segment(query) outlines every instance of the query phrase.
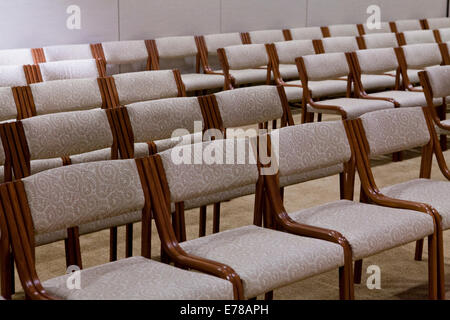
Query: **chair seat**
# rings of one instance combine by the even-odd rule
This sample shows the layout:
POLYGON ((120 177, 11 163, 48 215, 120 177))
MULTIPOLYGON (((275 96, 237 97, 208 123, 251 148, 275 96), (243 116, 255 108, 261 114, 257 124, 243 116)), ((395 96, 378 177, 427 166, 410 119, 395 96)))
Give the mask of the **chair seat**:
POLYGON ((224 88, 224 76, 220 75, 208 74, 193 73, 191 74, 182 74, 181 77, 187 91, 203 90, 220 88, 224 88))
POLYGON ((393 88, 395 87, 395 77, 394 77, 390 75, 381 75, 363 74, 362 76, 361 74, 361 79, 364 89, 368 91, 384 89, 393 88))
POLYGON ((347 81, 343 80, 325 80, 321 81, 309 81, 308 86, 313 98, 320 98, 333 96, 346 95, 347 91, 347 81))
POLYGON ((43 283, 44 288, 53 296, 69 300, 192 300, 200 300, 233 299, 233 286, 229 281, 196 272, 187 271, 141 257, 133 257, 82 270, 80 273, 81 289, 68 290, 67 281, 70 275, 63 276, 49 280, 43 283))
POLYGON ((434 223, 432 217, 423 213, 414 211, 390 208, 366 204, 346 200, 342 200, 323 205, 291 213, 290 216, 294 221, 301 223, 333 230, 340 232, 349 242, 351 246, 354 260, 361 259, 374 254, 424 238, 434 232, 434 223))
POLYGON ((434 207, 438 211, 442 218, 443 230, 450 228, 450 203, 449 199, 450 189, 450 182, 446 181, 438 181, 427 179, 416 179, 381 189, 382 193, 387 196, 398 199, 426 203, 434 207))
MULTIPOLYGON (((386 109, 394 108, 394 104, 387 101, 379 100, 362 99, 346 98, 337 98, 339 99, 324 100, 316 102, 317 105, 327 105, 338 106, 347 113, 347 119, 353 119, 358 117, 368 112, 386 109)), ((308 104, 308 111, 313 112, 332 114, 341 114, 334 110, 321 109, 312 107, 308 104)))
MULTIPOLYGON (((423 92, 404 91, 398 90, 393 90, 391 91, 386 91, 369 94, 369 96, 378 97, 382 97, 391 98, 398 102, 401 107, 420 107, 427 106, 426 98, 423 92)), ((436 106, 441 105, 443 100, 440 98, 435 98, 433 101, 436 106)))
POLYGON ((230 75, 232 75, 235 80, 235 84, 238 85, 256 83, 265 83, 267 80, 267 70, 265 69, 244 69, 242 70, 231 70, 229 71, 230 75))
MULTIPOLYGON (((450 135, 450 130, 446 130, 441 128, 436 125, 435 124, 436 131, 438 135, 450 135)), ((441 124, 445 125, 449 127, 450 127, 450 118, 449 120, 445 120, 441 121, 441 124)))
POLYGON ((255 226, 247 226, 234 229, 185 242, 180 244, 185 251, 190 254, 220 262, 233 268, 243 281, 244 294, 246 298, 251 298, 297 281, 338 267, 343 265, 343 250, 339 245, 325 241, 302 237, 282 232, 262 228, 255 226))
POLYGON ((279 67, 280 74, 283 80, 288 80, 299 79, 299 73, 296 65, 294 64, 280 64, 279 67))
MULTIPOLYGON (((287 98, 288 102, 300 102, 302 99, 303 93, 303 89, 299 87, 294 87, 284 86, 285 93, 287 98)), ((301 86, 301 81, 297 80, 298 81, 291 81, 285 83, 287 84, 301 86)))

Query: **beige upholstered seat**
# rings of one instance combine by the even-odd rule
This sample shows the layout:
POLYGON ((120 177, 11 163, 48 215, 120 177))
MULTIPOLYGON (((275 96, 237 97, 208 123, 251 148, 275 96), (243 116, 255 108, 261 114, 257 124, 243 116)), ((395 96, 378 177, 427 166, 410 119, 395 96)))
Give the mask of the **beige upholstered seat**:
POLYGON ((325 38, 321 40, 322 42, 323 48, 325 53, 350 52, 352 52, 358 50, 359 48, 356 38, 357 37, 348 36, 342 37, 325 38))
POLYGON ((347 37, 349 36, 354 37, 359 36, 359 32, 357 26, 358 25, 348 24, 340 24, 336 25, 329 25, 328 28, 331 37, 347 37))
POLYGON ((293 40, 308 40, 321 39, 323 38, 323 34, 320 28, 321 27, 306 27, 304 28, 294 28, 290 29, 290 32, 293 40))
POLYGON ((97 63, 95 59, 87 59, 85 60, 79 60, 57 61, 53 62, 39 63, 39 66, 43 81, 48 81, 68 79, 72 79, 95 78, 101 76, 98 69, 97 63))
POLYGON ((422 26, 420 20, 408 19, 404 20, 399 20, 395 21, 395 25, 398 33, 406 31, 415 30, 422 30, 422 26))
POLYGON ((92 59, 94 58, 92 54, 91 48, 89 44, 78 44, 74 45, 61 45, 49 46, 43 47, 45 58, 47 62, 59 61, 70 60, 79 60, 92 59))
POLYGON ((427 18, 426 20, 429 29, 433 30, 445 28, 450 28, 450 18, 446 17, 441 17, 443 18, 427 18))
MULTIPOLYGON (((382 97, 391 98, 400 104, 401 107, 422 107, 427 105, 427 103, 424 94, 421 92, 402 91, 398 90, 394 90, 392 91, 386 91, 374 93, 369 94, 368 96, 373 97, 382 97)), ((435 105, 436 106, 442 105, 442 99, 437 98, 433 100, 435 105)))
POLYGON ((0 66, 0 87, 6 87, 25 86, 27 85, 27 81, 25 73, 22 65, 7 65, 5 66, 0 66))
POLYGON ((284 37, 282 30, 259 30, 255 31, 250 31, 249 33, 250 39, 252 44, 264 44, 283 41, 285 40, 284 37))
POLYGON ((26 48, 22 49, 10 49, 0 50, 0 66, 25 65, 29 64, 33 64, 34 62, 31 50, 32 49, 26 48))
POLYGON ((368 35, 368 34, 385 33, 391 33, 391 30, 388 22, 381 22, 380 24, 380 28, 369 28, 367 24, 366 23, 362 24, 364 32, 364 33, 368 35))
MULTIPOLYGON (((329 105, 338 106, 341 110, 345 112, 347 119, 353 119, 358 117, 368 112, 372 112, 378 110, 394 108, 394 104, 390 102, 386 101, 365 99, 341 98, 336 98, 338 99, 322 100, 315 103, 320 106, 322 105, 326 106, 329 105)), ((341 114, 336 111, 316 108, 312 107, 312 108, 307 107, 313 112, 317 112, 333 114, 341 114)))
POLYGON ((222 279, 200 273, 187 271, 141 257, 134 257, 82 270, 80 273, 81 289, 75 289, 71 290, 67 288, 67 281, 71 274, 52 279, 43 283, 44 288, 52 295, 69 300, 198 300, 233 300, 233 288, 231 283, 222 279))
POLYGON ((436 41, 433 31, 434 30, 413 30, 411 31, 407 31, 403 32, 403 36, 405 41, 406 46, 407 45, 425 43, 435 43, 436 41))
POLYGON ((385 48, 393 48, 398 47, 398 41, 396 36, 395 33, 375 33, 373 34, 367 34, 362 36, 363 40, 364 40, 365 46, 368 49, 385 48))

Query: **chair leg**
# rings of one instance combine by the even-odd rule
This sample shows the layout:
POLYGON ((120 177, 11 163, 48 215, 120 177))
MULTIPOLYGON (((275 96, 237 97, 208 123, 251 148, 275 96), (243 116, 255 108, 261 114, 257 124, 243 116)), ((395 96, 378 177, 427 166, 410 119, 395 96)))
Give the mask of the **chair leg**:
POLYGON ((14 281, 13 283, 14 275, 14 265, 12 260, 13 256, 9 248, 1 248, 4 247, 0 245, 0 273, 1 295, 6 299, 10 300, 14 290, 14 281))
POLYGON ((437 270, 438 292, 438 299, 443 300, 447 299, 446 298, 445 281, 444 258, 444 251, 443 238, 443 234, 442 230, 440 230, 437 235, 437 270))
POLYGON ((273 291, 272 291, 265 293, 265 298, 264 300, 268 301, 272 301, 273 299, 273 291))
POLYGON ((277 120, 276 119, 272 121, 272 129, 276 129, 277 127, 277 120))
POLYGON ((355 261, 354 268, 354 283, 357 284, 361 284, 362 273, 362 269, 363 261, 362 259, 360 260, 355 261))
POLYGON ((340 300, 344 300, 348 299, 348 285, 346 280, 344 267, 339 267, 339 298, 340 300))
POLYGON ((131 223, 126 225, 126 258, 132 257, 133 255, 133 224, 131 223))
POLYGON ((440 144, 442 151, 446 151, 448 150, 447 143, 447 135, 440 135, 440 144))
POLYGON ((203 206, 201 207, 200 207, 199 226, 199 237, 204 237, 206 234, 206 229, 207 211, 207 206, 203 206))
POLYGON ((438 285, 437 272, 438 268, 437 263, 437 241, 436 234, 428 237, 428 269, 429 275, 429 299, 434 300, 438 299, 438 285))
POLYGON ((117 261, 117 227, 113 227, 111 228, 110 229, 110 261, 117 261))
POLYGON ((318 113, 318 118, 317 122, 322 122, 322 113, 318 113))
POLYGON ((424 239, 423 239, 416 241, 415 256, 415 260, 418 261, 422 261, 423 249, 424 243, 424 239))
POLYGON ((218 233, 220 230, 220 213, 221 205, 220 203, 216 203, 214 204, 213 221, 213 233, 218 233))
POLYGON ((401 152, 397 152, 393 153, 393 162, 399 162, 403 160, 403 152, 399 151, 401 152))

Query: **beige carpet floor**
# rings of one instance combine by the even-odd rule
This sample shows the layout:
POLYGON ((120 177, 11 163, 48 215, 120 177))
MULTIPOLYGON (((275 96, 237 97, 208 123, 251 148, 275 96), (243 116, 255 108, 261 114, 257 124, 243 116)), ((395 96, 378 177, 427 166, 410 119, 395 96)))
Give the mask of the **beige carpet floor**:
MULTIPOLYGON (((427 299, 427 253, 425 244, 424 258, 422 262, 413 261, 415 244, 410 244, 377 255, 364 260, 362 284, 355 287, 356 299, 427 299), (366 269, 369 265, 378 265, 381 270, 381 290, 369 290, 366 285, 367 276, 366 269)), ((285 195, 285 205, 288 212, 310 207, 339 199, 338 177, 334 176, 305 183, 287 188, 285 195)), ((274 299, 338 299, 338 274, 337 270, 304 280, 292 285, 274 291, 274 299)), ((373 161, 375 178, 379 187, 386 186, 419 177, 420 155, 418 151, 413 150, 406 153, 404 161, 393 163, 389 157, 383 157, 373 161)), ((65 273, 64 243, 60 242, 38 248, 36 252, 38 273, 42 281, 65 273)), ((253 196, 248 196, 222 204, 221 225, 221 231, 240 226, 251 224, 253 217, 253 196)), ((108 262, 109 252, 109 230, 81 237, 82 256, 85 268, 108 262)), ((194 239, 198 233, 198 209, 186 212, 187 233, 188 239, 194 239)), ((450 230, 444 237, 447 298, 450 298, 450 230)), ((134 238, 134 254, 138 255, 140 251, 140 224, 136 224, 134 238)), ((155 259, 159 259, 159 238, 154 227, 152 248, 155 259)), ((124 239, 125 232, 124 228, 119 228, 119 257, 123 257, 125 252, 124 239)), ((433 166, 432 178, 444 180, 435 162, 433 166)), ((212 229, 212 208, 208 208, 208 234, 212 229)), ((16 299, 24 298, 16 275, 18 293, 14 295, 16 299)), ((355 199, 359 199, 359 181, 357 177, 355 192, 355 199)), ((446 151, 445 156, 450 164, 450 151, 446 151)), ((294 119, 299 123, 298 114, 294 119)), ((334 119, 327 116, 326 120, 334 119)))

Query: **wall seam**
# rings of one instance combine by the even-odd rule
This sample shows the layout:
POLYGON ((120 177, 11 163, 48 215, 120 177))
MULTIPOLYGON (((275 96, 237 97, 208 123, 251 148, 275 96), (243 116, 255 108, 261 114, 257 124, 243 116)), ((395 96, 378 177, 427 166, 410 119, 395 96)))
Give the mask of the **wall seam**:
POLYGON ((120 20, 120 1, 122 0, 117 0, 117 10, 118 18, 117 16, 118 26, 118 31, 117 29, 118 35, 118 40, 121 41, 121 37, 120 22, 121 18, 120 20))

